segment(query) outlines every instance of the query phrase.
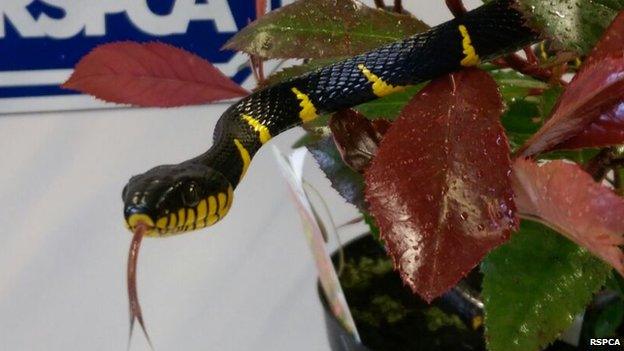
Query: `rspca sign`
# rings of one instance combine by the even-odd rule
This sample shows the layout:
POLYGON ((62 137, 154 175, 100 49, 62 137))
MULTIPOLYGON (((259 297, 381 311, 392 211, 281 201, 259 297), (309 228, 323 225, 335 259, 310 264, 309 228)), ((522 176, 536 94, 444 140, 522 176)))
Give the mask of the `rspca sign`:
MULTIPOLYGON (((58 86, 71 75, 74 65, 86 54, 98 45, 110 42, 128 40, 143 42, 152 41, 161 41, 183 48, 208 60, 238 83, 244 83, 251 75, 246 55, 230 51, 220 51, 222 45, 239 30, 255 19, 255 0, 0 0, 0 113, 103 107, 112 106, 75 92, 62 89, 58 86)), ((288 0, 269 0, 267 10, 276 9, 288 0)))

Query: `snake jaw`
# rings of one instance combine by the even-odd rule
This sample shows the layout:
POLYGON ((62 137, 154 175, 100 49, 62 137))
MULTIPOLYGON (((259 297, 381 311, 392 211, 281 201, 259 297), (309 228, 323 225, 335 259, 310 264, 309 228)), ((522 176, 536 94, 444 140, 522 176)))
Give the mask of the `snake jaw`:
POLYGON ((141 227, 142 235, 149 235, 154 229, 154 222, 151 217, 145 214, 141 213, 137 213, 130 215, 127 219, 125 224, 128 229, 136 235, 138 229, 141 227))

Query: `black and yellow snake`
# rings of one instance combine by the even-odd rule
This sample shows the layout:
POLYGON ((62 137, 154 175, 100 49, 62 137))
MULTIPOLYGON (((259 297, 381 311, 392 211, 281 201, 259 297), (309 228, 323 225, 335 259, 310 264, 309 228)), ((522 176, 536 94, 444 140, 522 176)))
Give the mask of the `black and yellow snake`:
POLYGON ((342 110, 387 95, 411 85, 512 52, 539 39, 537 33, 526 26, 524 16, 515 9, 513 0, 498 0, 490 3, 424 32, 275 85, 255 92, 230 107, 219 119, 214 136, 214 145, 204 154, 176 165, 163 165, 131 178, 123 191, 124 212, 127 225, 133 230, 139 225, 146 227, 145 234, 149 236, 166 236, 201 228, 214 224, 226 215, 232 203, 233 191, 242 179, 255 153, 273 137, 288 129, 314 119, 320 114, 342 110))

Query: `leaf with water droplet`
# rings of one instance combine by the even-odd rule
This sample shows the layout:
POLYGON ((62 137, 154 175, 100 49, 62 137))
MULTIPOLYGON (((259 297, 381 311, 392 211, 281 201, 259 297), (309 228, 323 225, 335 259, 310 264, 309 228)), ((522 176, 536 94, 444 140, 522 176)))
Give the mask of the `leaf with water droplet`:
POLYGON ((368 51, 389 42, 395 41, 428 29, 427 25, 408 14, 399 14, 369 7, 355 0, 300 0, 272 12, 250 24, 228 41, 223 48, 238 50, 265 58, 328 58, 342 56, 351 56, 368 51))
MULTIPOLYGON (((621 144, 624 143, 624 95, 620 95, 620 101, 609 108, 604 108, 599 114, 597 118, 578 134, 558 145, 557 148, 566 149, 572 149, 592 147, 601 147, 621 144)), ((614 59, 620 61, 624 60, 624 12, 622 12, 614 21, 601 40, 588 58, 584 66, 588 67, 588 69, 597 65, 605 65, 612 68, 614 59)), ((624 75, 624 70, 620 70, 617 74, 624 75)), ((612 94, 618 94, 614 90, 612 94)))
POLYGON ((522 155, 528 156, 555 149, 586 147, 598 147, 624 143, 624 12, 617 17, 561 96, 554 108, 551 116, 541 129, 525 144, 521 151, 522 155))
POLYGON ((560 333, 571 325, 575 316, 583 310, 594 294, 604 283, 611 268, 582 248, 546 227, 534 222, 522 221, 520 231, 514 234, 509 242, 492 251, 484 261, 481 268, 484 275, 482 294, 485 310, 486 339, 489 351, 537 351, 554 341, 560 333))
POLYGON ((546 224, 590 251, 624 275, 624 253, 619 246, 624 244, 624 199, 615 194, 612 190, 594 181, 592 177, 576 164, 559 160, 549 162, 541 166, 531 160, 519 159, 514 162, 512 184, 516 197, 516 203, 522 216, 538 220, 546 224))
POLYGON ((540 0, 518 0, 519 6, 532 26, 543 33, 547 37, 553 39, 562 49, 574 51, 581 54, 588 53, 617 14, 624 9, 624 0, 552 0, 548 1, 540 0))
POLYGON ((488 74, 477 69, 468 69, 434 80, 411 100, 384 136, 376 156, 365 173, 366 195, 370 212, 375 218, 390 254, 405 283, 426 300, 430 301, 445 292, 478 263, 486 253, 507 240, 511 229, 516 225, 515 207, 509 181, 510 165, 508 143, 499 120, 503 107, 496 84, 488 74))

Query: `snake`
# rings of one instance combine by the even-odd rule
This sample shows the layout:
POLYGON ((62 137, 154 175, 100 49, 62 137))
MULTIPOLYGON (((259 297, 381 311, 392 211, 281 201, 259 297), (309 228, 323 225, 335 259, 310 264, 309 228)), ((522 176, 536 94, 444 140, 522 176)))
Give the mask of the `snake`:
MULTIPOLYGON (((514 52, 539 40, 540 34, 530 27, 514 0, 492 1, 451 20, 414 35, 256 91, 230 106, 219 119, 215 128, 212 146, 203 154, 178 164, 158 166, 131 178, 122 191, 125 222, 130 230, 151 237, 165 237, 211 226, 225 217, 232 205, 234 191, 243 179, 252 159, 262 146, 279 134, 291 128, 314 120, 321 115, 349 108, 393 93, 422 82, 514 52)), ((137 300, 131 314, 141 319, 137 300)), ((129 285, 131 272, 129 263, 129 285)))

